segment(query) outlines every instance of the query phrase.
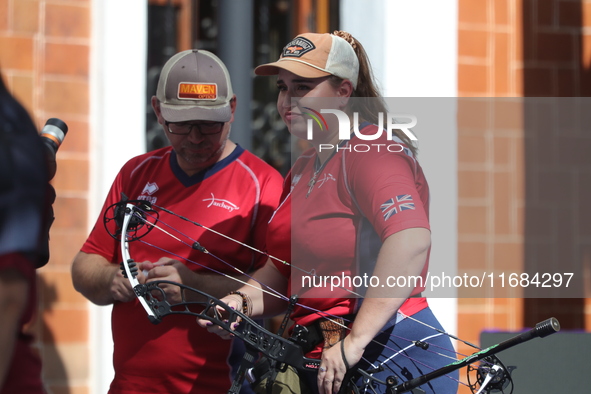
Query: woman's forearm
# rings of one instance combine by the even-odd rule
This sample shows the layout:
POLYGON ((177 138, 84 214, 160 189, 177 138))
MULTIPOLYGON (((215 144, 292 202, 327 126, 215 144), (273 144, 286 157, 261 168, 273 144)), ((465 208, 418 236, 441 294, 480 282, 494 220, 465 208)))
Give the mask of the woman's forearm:
MULTIPOLYGON (((430 231, 423 228, 412 228, 395 233, 387 238, 381 248, 373 275, 380 278, 380 283, 386 283, 387 276, 404 276, 408 277, 420 275, 425 263, 430 245, 430 231)), ((361 348, 365 348, 395 314, 400 307, 411 294, 414 288, 409 287, 380 287, 370 287, 367 291, 366 296, 356 317, 350 336, 350 340, 361 348)))

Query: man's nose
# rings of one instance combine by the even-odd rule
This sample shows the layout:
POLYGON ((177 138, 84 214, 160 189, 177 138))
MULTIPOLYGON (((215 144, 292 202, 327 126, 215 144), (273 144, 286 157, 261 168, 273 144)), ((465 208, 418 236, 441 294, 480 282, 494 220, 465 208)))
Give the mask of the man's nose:
POLYGON ((206 139, 206 136, 202 134, 197 126, 192 126, 190 131, 187 137, 190 141, 196 143, 201 142, 206 139))

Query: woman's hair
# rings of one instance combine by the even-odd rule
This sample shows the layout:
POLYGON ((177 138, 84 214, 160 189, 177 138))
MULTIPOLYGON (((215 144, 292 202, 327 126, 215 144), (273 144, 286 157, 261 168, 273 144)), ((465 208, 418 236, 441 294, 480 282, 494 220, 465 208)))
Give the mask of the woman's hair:
MULTIPOLYGON (((361 43, 354 38, 350 33, 343 31, 335 31, 331 34, 342 38, 348 42, 352 47, 358 59, 359 65, 359 71, 357 87, 353 92, 351 97, 358 98, 352 101, 353 104, 349 107, 350 112, 358 112, 360 121, 366 121, 374 124, 378 124, 379 120, 378 116, 380 112, 385 115, 389 112, 380 92, 375 82, 369 59, 361 43)), ((416 147, 410 139, 404 132, 395 129, 393 132, 413 153, 416 157, 418 151, 416 147)), ((333 86, 339 86, 342 81, 340 77, 331 76, 330 80, 333 86)))

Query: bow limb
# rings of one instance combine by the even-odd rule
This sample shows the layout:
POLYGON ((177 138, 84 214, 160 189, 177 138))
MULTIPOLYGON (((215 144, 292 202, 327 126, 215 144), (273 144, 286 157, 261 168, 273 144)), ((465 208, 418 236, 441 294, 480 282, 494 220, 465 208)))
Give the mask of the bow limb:
POLYGON ((131 258, 129 250, 129 244, 127 238, 127 232, 131 218, 134 212, 135 206, 128 203, 125 208, 125 213, 123 219, 121 230, 121 251, 123 260, 122 265, 125 271, 127 277, 140 303, 147 313, 149 318, 152 323, 159 323, 160 321, 148 304, 144 296, 143 286, 137 279, 137 269, 134 260, 131 258))

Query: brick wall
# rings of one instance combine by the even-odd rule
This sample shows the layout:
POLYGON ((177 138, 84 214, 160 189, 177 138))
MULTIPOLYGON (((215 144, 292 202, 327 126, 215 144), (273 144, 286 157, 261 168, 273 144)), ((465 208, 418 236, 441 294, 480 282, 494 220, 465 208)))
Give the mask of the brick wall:
MULTIPOLYGON (((591 137, 588 132, 589 101, 563 100, 557 102, 541 116, 529 116, 524 119, 526 146, 526 221, 525 262, 527 266, 558 267, 567 272, 575 271, 575 284, 589 286, 591 242, 589 222, 591 210, 585 200, 591 193, 591 184, 587 175, 591 169, 591 137), (548 128, 545 124, 549 121, 560 127, 548 128), (587 272, 587 277, 582 277, 581 272, 587 272)), ((591 35, 588 30, 591 25, 591 1, 554 1, 542 2, 529 0, 524 3, 524 41, 529 44, 524 46, 524 95, 531 96, 571 97, 587 97, 591 95, 591 35)), ((526 300, 525 322, 530 325, 545 314, 552 314, 559 318, 563 327, 573 329, 585 328, 585 320, 589 320, 590 310, 585 311, 586 299, 563 300, 555 298, 542 300, 526 300)))
POLYGON ((39 273, 39 316, 31 329, 38 339, 37 346, 42 356, 44 368, 43 375, 49 394, 88 394, 88 303, 72 287, 70 273, 71 261, 85 238, 87 230, 88 153, 89 109, 89 68, 91 8, 91 0, 0 0, 0 69, 3 77, 12 92, 28 110, 40 130, 49 117, 58 117, 68 124, 69 132, 58 153, 58 170, 53 182, 58 195, 54 207, 56 220, 51 231, 51 260, 39 273))
MULTIPOLYGON (((523 265, 523 211, 524 203, 523 176, 523 133, 520 114, 509 104, 503 109, 498 108, 497 102, 486 97, 518 97, 522 95, 521 78, 522 71, 521 50, 521 7, 519 2, 504 0, 485 1, 459 0, 458 41, 458 97, 484 98, 460 101, 458 127, 458 271, 499 269, 504 261, 516 264, 510 268, 519 272, 523 265), (510 125, 505 126, 502 133, 496 132, 498 125, 497 112, 507 110, 514 112, 510 125)), ((484 329, 517 330, 523 326, 522 303, 517 294, 511 294, 509 298, 494 298, 494 294, 490 293, 484 298, 458 298, 458 336, 478 345, 480 332, 484 329)), ((465 345, 459 345, 458 351, 463 354, 472 353, 465 345)))
MULTIPOLYGON (((591 169, 591 137, 576 125, 557 130, 537 122, 516 105, 511 108, 499 108, 503 100, 482 99, 460 105, 458 140, 458 180, 459 186, 458 249, 460 270, 468 270, 478 267, 514 272, 533 267, 537 270, 574 270, 581 276, 582 267, 589 269, 591 253, 589 223, 591 212, 584 200, 591 195, 591 183, 587 175, 591 169), (510 124, 498 124, 508 119, 510 124)), ((591 25, 591 2, 570 0, 459 0, 458 93, 460 97, 540 97, 589 96, 591 88, 589 78, 591 58, 591 42, 588 30, 591 25)), ((514 293, 508 298, 459 299, 459 336, 477 343, 482 329, 519 330, 553 315, 559 318, 564 328, 591 329, 589 299, 521 299, 522 294, 514 293)), ((582 111, 575 115, 582 118, 582 111)))

